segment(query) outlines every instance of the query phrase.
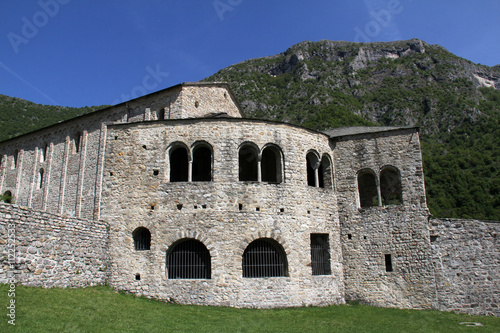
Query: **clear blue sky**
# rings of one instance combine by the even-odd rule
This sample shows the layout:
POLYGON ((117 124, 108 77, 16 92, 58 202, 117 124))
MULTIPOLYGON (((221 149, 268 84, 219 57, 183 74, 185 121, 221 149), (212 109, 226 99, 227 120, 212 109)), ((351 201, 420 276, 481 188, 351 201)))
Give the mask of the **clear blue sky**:
POLYGON ((490 66, 500 64, 500 0, 327 0, 321 1, 289 0, 285 1, 259 0, 140 0, 1 0, 0 5, 0 94, 23 98, 37 103, 70 106, 113 104, 180 83, 200 80, 223 68, 247 59, 277 54, 304 40, 387 41, 418 38, 432 44, 440 44, 458 56, 490 66))

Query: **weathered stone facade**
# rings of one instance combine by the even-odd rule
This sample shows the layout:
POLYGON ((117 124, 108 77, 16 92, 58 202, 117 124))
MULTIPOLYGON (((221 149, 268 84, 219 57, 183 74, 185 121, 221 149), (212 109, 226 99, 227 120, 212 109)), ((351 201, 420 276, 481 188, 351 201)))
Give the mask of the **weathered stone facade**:
POLYGON ((323 188, 307 186, 307 176, 305 170, 305 159, 307 152, 313 150, 322 155, 331 152, 328 136, 289 125, 231 118, 220 119, 195 119, 171 121, 168 127, 161 123, 112 125, 108 127, 108 154, 104 172, 113 176, 105 177, 102 206, 102 218, 110 223, 111 253, 123 253, 112 259, 110 283, 120 288, 133 290, 137 293, 175 300, 184 303, 256 307, 284 306, 339 303, 343 301, 343 286, 342 253, 339 240, 340 232, 333 186, 323 188), (197 239, 208 247, 212 260, 212 280, 167 280, 165 273, 165 259, 170 246, 183 238, 197 239), (242 278, 241 258, 245 249, 252 241, 263 237, 276 240, 285 250, 289 268, 287 276, 262 279, 242 278), (173 144, 195 147, 198 142, 213 147, 212 180, 200 182, 194 181, 171 182, 169 178, 169 149, 173 144), (274 183, 254 181, 239 181, 238 153, 241 145, 252 142, 260 150, 270 145, 279 149, 282 181, 274 183), (328 234, 329 238, 332 272, 329 276, 312 276, 310 261, 310 233, 328 234), (132 235, 137 227, 145 227, 151 231, 151 251, 135 251, 132 235), (135 274, 140 274, 141 281, 134 281, 135 274))
POLYGON ((434 284, 427 219, 429 215, 426 205, 421 156, 417 129, 393 129, 380 133, 345 133, 334 139, 335 147, 336 190, 339 207, 339 217, 341 222, 346 292, 346 299, 361 299, 372 304, 411 307, 430 307, 432 304, 434 284), (377 199, 375 205, 361 208, 360 198, 359 177, 361 172, 369 172, 374 175, 379 189, 381 171, 390 166, 399 172, 401 195, 401 203, 396 205, 380 205, 377 199), (386 271, 385 255, 390 255, 393 267, 386 271))
POLYGON ((426 200, 418 128, 344 128, 321 133, 288 124, 244 118, 228 86, 220 83, 191 83, 177 86, 0 143, 0 193, 12 195, 15 206, 0 205, 3 254, 8 252, 9 226, 15 224, 17 257, 14 270, 5 256, 0 279, 6 281, 11 270, 19 283, 49 286, 76 286, 106 282, 118 289, 185 304, 225 305, 239 307, 270 307, 338 304, 350 299, 381 306, 451 309, 470 312, 498 314, 498 288, 493 270, 498 267, 497 229, 470 226, 467 233, 456 234, 447 221, 434 225, 431 234, 426 200), (468 240, 474 233, 487 234, 481 251, 473 259, 465 256, 468 240), (452 254, 464 259, 459 267, 472 267, 457 280, 452 254), (465 250, 451 249, 447 238, 461 240, 465 250), (479 283, 474 293, 464 295, 462 284, 479 283), (487 269, 476 261, 484 252, 487 269))
POLYGON ((474 314, 500 316, 500 294, 499 285, 500 273, 499 269, 500 263, 500 250, 498 242, 500 235, 500 222, 456 219, 431 219, 431 242, 436 278, 436 286, 437 308, 444 310, 450 310, 474 314))

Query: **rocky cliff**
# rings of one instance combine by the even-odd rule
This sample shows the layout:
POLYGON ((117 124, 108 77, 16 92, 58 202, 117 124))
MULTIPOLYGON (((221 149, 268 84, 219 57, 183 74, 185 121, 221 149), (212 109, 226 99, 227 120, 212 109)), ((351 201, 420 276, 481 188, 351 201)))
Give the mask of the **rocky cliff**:
POLYGON ((439 45, 430 45, 418 39, 405 41, 368 43, 356 43, 337 41, 302 42, 277 55, 245 61, 221 70, 205 80, 230 82, 247 116, 285 121, 320 130, 334 127, 358 125, 404 125, 421 126, 427 187, 430 208, 439 217, 473 217, 481 219, 500 219, 500 176, 498 172, 500 168, 500 66, 487 67, 456 56, 439 45))

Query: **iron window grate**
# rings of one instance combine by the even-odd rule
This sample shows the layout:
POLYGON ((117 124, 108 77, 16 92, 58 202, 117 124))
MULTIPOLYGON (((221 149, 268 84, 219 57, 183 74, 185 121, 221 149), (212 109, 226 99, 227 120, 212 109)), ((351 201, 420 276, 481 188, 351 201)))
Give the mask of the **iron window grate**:
POLYGON ((200 242, 196 240, 186 240, 174 246, 167 256, 167 263, 168 279, 211 279, 211 269, 210 254, 206 247, 200 242))
POLYGON ((142 227, 138 227, 133 233, 134 243, 134 247, 136 251, 150 250, 151 239, 151 235, 150 231, 146 228, 142 227))
POLYGON ((286 276, 287 271, 286 258, 284 252, 278 248, 279 244, 273 244, 272 240, 259 239, 251 243, 246 249, 243 255, 243 260, 242 264, 243 272, 243 277, 257 278, 258 277, 275 277, 286 276))
POLYGON ((329 251, 328 234, 311 234, 311 259, 312 275, 331 275, 330 255, 329 251))

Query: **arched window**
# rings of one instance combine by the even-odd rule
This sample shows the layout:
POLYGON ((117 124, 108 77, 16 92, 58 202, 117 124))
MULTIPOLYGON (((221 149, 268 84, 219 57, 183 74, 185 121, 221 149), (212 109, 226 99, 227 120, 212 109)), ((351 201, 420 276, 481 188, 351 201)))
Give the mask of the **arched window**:
POLYGON ((158 110, 158 114, 157 112, 158 118, 157 116, 158 120, 165 120, 165 108, 160 108, 162 109, 158 110))
POLYGON ((192 176, 192 181, 212 181, 212 149, 206 144, 198 144, 193 150, 192 176))
POLYGON ((263 182, 276 183, 282 183, 282 166, 281 151, 277 147, 273 146, 268 146, 262 151, 261 168, 261 176, 263 182))
POLYGON ((150 231, 146 228, 142 227, 139 227, 134 230, 132 234, 134 241, 134 246, 135 250, 139 251, 146 250, 150 250, 151 239, 151 235, 150 231))
POLYGON ((307 180, 308 186, 310 186, 317 187, 319 181, 318 176, 319 176, 318 172, 319 162, 318 156, 314 153, 313 152, 309 152, 306 156, 307 168, 307 180))
POLYGON ((286 255, 281 245, 272 239, 262 238, 254 241, 248 245, 243 254, 242 263, 243 277, 253 278, 266 277, 274 277, 287 276, 287 269, 288 271, 286 255))
POLYGON ((256 147, 250 144, 245 144, 240 148, 239 153, 239 181, 258 181, 258 151, 256 147))
POLYGON ((188 159, 188 152, 186 147, 180 146, 176 146, 171 149, 169 154, 170 170, 170 182, 177 182, 188 181, 188 170, 189 166, 188 159))
POLYGON ((38 178, 38 186, 37 186, 40 190, 43 186, 44 176, 44 169, 42 168, 40 168, 38 178))
POLYGON ((318 171, 319 177, 319 187, 323 187, 332 188, 333 186, 333 181, 332 164, 330 159, 328 155, 324 154, 321 160, 318 171))
POLYGON ((360 205, 363 208, 367 207, 378 206, 379 202, 377 186, 375 175, 372 171, 363 171, 358 174, 358 189, 359 193, 360 205))
POLYGON ((380 176, 380 187, 382 203, 384 205, 397 205, 402 203, 402 198, 401 181, 399 173, 397 169, 392 167, 386 167, 381 170, 380 176))
POLYGON ((74 153, 79 153, 81 149, 82 141, 82 136, 81 132, 77 132, 74 139, 73 143, 74 147, 74 153))
POLYGON ((13 169, 17 168, 19 155, 20 154, 18 150, 15 150, 13 157, 13 163, 12 167, 13 169))
POLYGON ((166 260, 166 264, 168 275, 168 279, 211 279, 211 262, 210 253, 203 243, 194 239, 185 239, 187 240, 182 240, 169 249, 166 260))
POLYGON ((40 151, 40 162, 44 162, 46 161, 48 156, 48 152, 49 146, 46 144, 40 151))
POLYGON ((12 202, 12 193, 9 191, 7 191, 1 196, 1 200, 5 203, 11 204, 12 202))

